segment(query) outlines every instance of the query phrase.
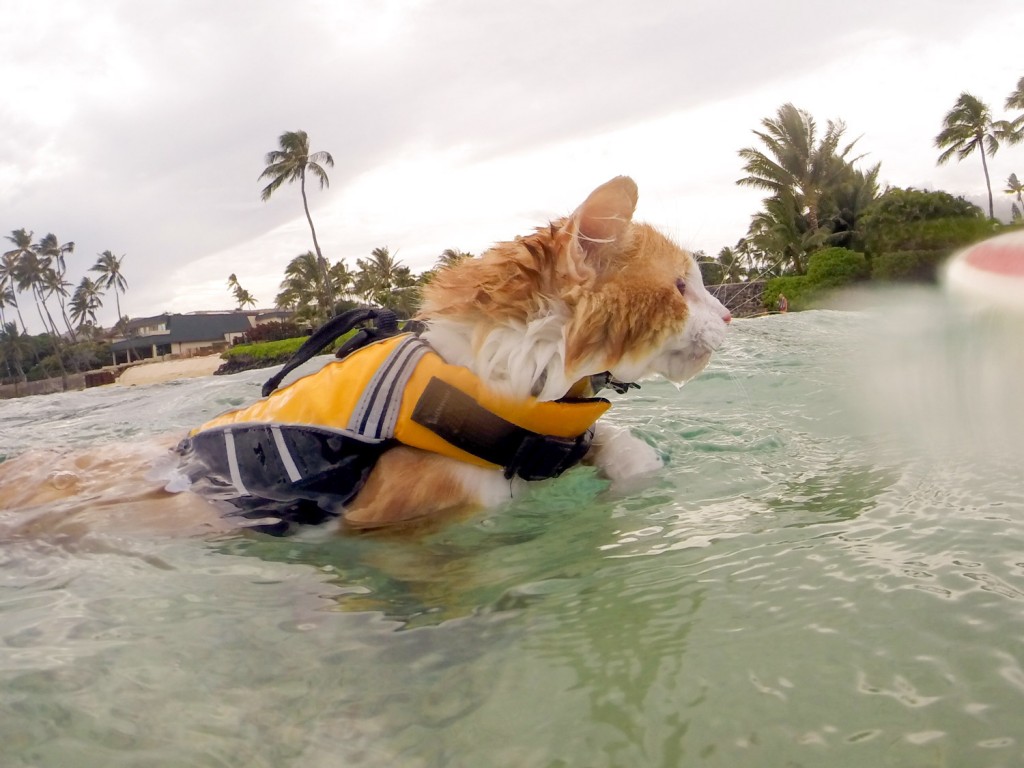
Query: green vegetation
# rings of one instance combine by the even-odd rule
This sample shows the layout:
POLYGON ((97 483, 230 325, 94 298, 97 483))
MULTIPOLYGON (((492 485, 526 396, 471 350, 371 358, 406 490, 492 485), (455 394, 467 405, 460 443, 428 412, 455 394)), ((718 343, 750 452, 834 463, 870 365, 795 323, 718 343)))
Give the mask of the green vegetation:
POLYGON ((222 358, 226 360, 251 359, 255 361, 262 361, 282 359, 288 359, 301 345, 305 341, 305 337, 289 339, 241 344, 235 345, 221 354, 222 358))
MULTIPOLYGON (((768 192, 761 209, 753 215, 747 234, 732 247, 723 248, 716 259, 700 260, 706 282, 768 280, 762 297, 765 309, 775 309, 780 291, 786 295, 791 309, 799 309, 825 302, 831 290, 860 281, 934 281, 944 260, 956 250, 1004 230, 1007 226, 995 220, 988 161, 1002 145, 1014 145, 1024 140, 1024 112, 1008 119, 996 119, 987 104, 964 92, 944 118, 942 129, 933 142, 943 151, 937 159, 940 166, 955 156, 960 161, 976 152, 980 155, 989 195, 988 217, 974 204, 945 192, 892 187, 879 191, 880 163, 866 168, 856 167, 862 157, 852 154, 857 141, 845 141, 846 124, 839 120, 829 120, 822 132, 811 115, 791 104, 784 104, 754 132, 759 144, 739 150, 745 174, 735 183, 768 192)), ((1009 175, 1005 192, 1015 198, 1011 209, 1013 225, 1024 221, 1024 188, 1015 173, 1009 175)), ((1006 102, 1006 109, 1024 110, 1024 81, 1022 77, 1006 102)))
POLYGON ((305 337, 239 344, 227 349, 221 356, 225 362, 215 373, 222 374, 236 373, 247 370, 283 365, 299 348, 306 339, 305 337))
POLYGON ((715 285, 727 282, 725 279, 725 267, 718 261, 709 259, 698 252, 693 254, 696 258, 701 272, 702 279, 705 285, 715 285))
MULTIPOLYGON (((306 337, 293 338, 237 344, 220 355, 227 362, 216 372, 221 373, 234 373, 246 370, 278 366, 285 364, 307 339, 306 337)), ((320 354, 331 354, 355 334, 358 330, 352 330, 343 335, 320 354)))
POLYGON ((20 330, 15 322, 4 322, 0 328, 0 384, 19 383, 60 377, 70 371, 86 371, 96 369, 110 362, 110 342, 102 339, 81 337, 75 342, 64 343, 55 348, 51 334, 29 335, 20 330))
POLYGON ((764 293, 765 306, 776 306, 780 293, 786 296, 791 310, 807 309, 819 305, 828 299, 830 292, 866 280, 869 274, 867 257, 862 253, 842 248, 834 247, 817 251, 810 256, 807 272, 803 275, 792 275, 774 278, 767 282, 764 293))
POLYGON ((388 248, 374 248, 368 260, 357 259, 358 271, 354 278, 354 290, 370 304, 390 308, 401 317, 410 318, 418 307, 420 299, 419 281, 412 275, 410 270, 391 255, 388 248))
POLYGON ((813 284, 822 288, 832 288, 841 287, 867 278, 869 274, 869 267, 865 254, 837 247, 822 250, 813 254, 809 262, 806 278, 813 284))
POLYGON ((846 126, 842 121, 828 121, 824 134, 819 139, 817 123, 810 114, 790 104, 783 104, 774 118, 762 119, 763 131, 753 131, 764 148, 748 147, 739 151, 747 175, 737 180, 738 185, 762 189, 772 194, 763 201, 764 209, 754 215, 746 239, 737 244, 737 250, 749 256, 756 251, 773 273, 802 275, 806 271, 807 259, 815 251, 849 237, 862 210, 877 194, 879 164, 865 171, 853 168, 859 157, 849 157, 857 140, 842 145, 846 126))

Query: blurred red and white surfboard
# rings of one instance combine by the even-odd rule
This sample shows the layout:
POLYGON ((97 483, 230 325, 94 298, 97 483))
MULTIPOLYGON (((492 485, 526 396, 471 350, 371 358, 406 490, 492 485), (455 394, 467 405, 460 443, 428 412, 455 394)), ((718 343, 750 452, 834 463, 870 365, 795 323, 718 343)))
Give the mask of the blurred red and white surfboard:
POLYGON ((1024 313, 1024 231, 1016 231, 991 238, 969 247, 951 257, 945 269, 945 283, 948 290, 956 296, 976 305, 1024 313))

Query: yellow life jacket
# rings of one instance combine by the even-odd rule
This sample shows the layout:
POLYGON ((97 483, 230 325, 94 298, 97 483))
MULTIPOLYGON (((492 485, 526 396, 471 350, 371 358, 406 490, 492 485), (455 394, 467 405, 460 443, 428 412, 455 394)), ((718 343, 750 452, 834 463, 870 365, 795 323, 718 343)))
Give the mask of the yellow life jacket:
POLYGON ((301 498, 333 511, 355 497, 382 451, 400 443, 484 467, 504 469, 507 478, 516 475, 531 480, 554 477, 579 461, 588 450, 594 422, 611 406, 607 400, 593 397, 550 402, 511 398, 495 392, 466 368, 448 364, 416 335, 400 334, 369 344, 277 390, 252 405, 222 414, 193 430, 178 449, 190 459, 190 476, 229 500, 243 499, 246 509, 265 508, 261 500, 282 504, 301 498))

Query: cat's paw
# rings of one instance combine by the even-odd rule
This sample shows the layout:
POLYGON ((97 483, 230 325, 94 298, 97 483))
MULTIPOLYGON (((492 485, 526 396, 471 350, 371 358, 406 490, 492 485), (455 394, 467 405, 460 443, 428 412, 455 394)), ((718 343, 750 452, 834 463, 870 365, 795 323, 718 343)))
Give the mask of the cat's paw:
POLYGON ((591 451, 586 458, 586 463, 593 465, 614 483, 655 472, 663 467, 663 462, 654 448, 625 429, 599 424, 596 429, 591 451))

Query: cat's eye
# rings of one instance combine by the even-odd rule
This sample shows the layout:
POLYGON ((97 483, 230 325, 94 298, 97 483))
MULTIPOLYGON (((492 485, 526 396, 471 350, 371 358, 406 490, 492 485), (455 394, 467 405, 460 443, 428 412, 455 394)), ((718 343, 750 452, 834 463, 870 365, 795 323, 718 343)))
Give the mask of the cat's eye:
POLYGON ((675 284, 680 294, 683 295, 685 294, 686 285, 686 281, 681 278, 677 278, 675 284))

